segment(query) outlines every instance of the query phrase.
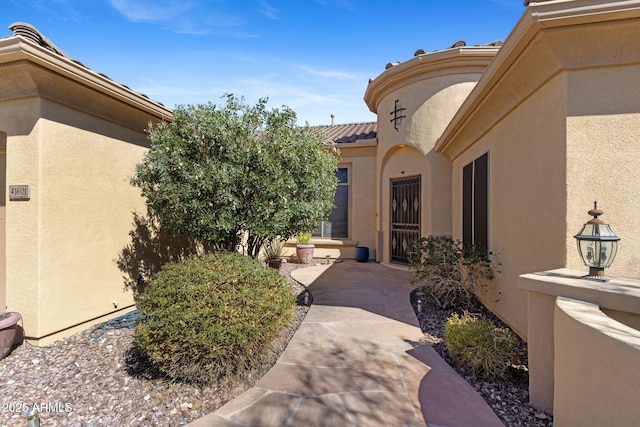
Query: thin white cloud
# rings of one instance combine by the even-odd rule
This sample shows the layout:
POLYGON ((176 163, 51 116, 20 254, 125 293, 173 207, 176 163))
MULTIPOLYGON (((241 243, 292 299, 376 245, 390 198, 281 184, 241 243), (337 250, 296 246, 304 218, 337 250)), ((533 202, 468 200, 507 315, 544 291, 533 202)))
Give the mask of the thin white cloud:
POLYGON ((261 97, 268 97, 270 108, 286 105, 297 113, 299 125, 308 122, 313 125, 330 124, 331 114, 335 114, 338 123, 369 121, 375 120, 375 116, 367 112, 362 99, 363 88, 352 83, 346 84, 318 85, 310 88, 307 82, 287 78, 277 71, 265 72, 258 76, 240 76, 234 79, 221 80, 219 76, 203 74, 191 77, 190 81, 186 81, 178 75, 168 75, 161 79, 147 80, 132 88, 149 96, 153 99, 164 103, 167 107, 172 108, 180 104, 203 104, 208 102, 221 103, 221 98, 224 93, 233 93, 240 96, 244 96, 247 102, 254 103, 261 97))
POLYGON ((108 0, 110 5, 127 20, 135 23, 140 22, 157 24, 164 30, 182 34, 201 35, 223 35, 228 37, 245 38, 257 37, 257 35, 240 29, 246 21, 237 15, 226 13, 213 6, 211 2, 179 0, 108 0))
POLYGON ((268 18, 274 20, 278 20, 279 18, 277 14, 277 9, 270 4, 263 0, 261 0, 260 3, 261 9, 260 7, 259 12, 268 18))
POLYGON ((108 0, 111 5, 115 9, 128 20, 132 22, 158 22, 168 20, 189 11, 194 6, 191 2, 184 0, 108 0))
POLYGON ((345 0, 314 0, 316 3, 322 6, 327 7, 331 7, 340 8, 348 10, 355 10, 354 6, 351 1, 345 0))
POLYGON ((314 68, 304 65, 295 65, 295 67, 301 70, 306 74, 311 76, 330 79, 351 80, 362 80, 365 78, 361 75, 356 73, 350 73, 342 71, 322 69, 318 69, 314 68))
POLYGON ((83 20, 83 16, 78 7, 79 5, 71 0, 36 0, 26 5, 22 2, 15 1, 11 0, 11 2, 22 8, 31 8, 40 13, 48 15, 56 19, 59 19, 65 21, 70 21, 79 22, 83 20))

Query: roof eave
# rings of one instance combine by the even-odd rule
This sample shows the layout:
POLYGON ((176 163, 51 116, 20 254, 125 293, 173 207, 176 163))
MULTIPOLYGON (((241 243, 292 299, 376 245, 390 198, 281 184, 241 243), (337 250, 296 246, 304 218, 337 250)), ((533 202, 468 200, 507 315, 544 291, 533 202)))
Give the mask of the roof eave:
POLYGON ((465 46, 433 52, 418 55, 406 61, 388 68, 376 78, 369 81, 364 97, 364 101, 373 113, 377 113, 377 106, 381 99, 390 92, 411 83, 428 78, 441 71, 454 72, 465 67, 479 67, 478 70, 483 69, 489 64, 500 49, 500 46, 465 46))
POLYGON ((531 2, 491 64, 487 68, 485 73, 471 92, 436 143, 435 150, 441 153, 445 153, 488 95, 493 90, 510 68, 523 53, 540 31, 546 29, 640 17, 640 0, 624 0, 610 1, 605 3, 592 0, 555 0, 543 2, 531 2))
POLYGON ((172 120, 172 110, 161 104, 152 100, 141 94, 98 73, 71 60, 56 54, 30 41, 18 36, 13 36, 0 39, 0 64, 6 64, 22 60, 26 60, 52 71, 143 111, 162 120, 172 120))

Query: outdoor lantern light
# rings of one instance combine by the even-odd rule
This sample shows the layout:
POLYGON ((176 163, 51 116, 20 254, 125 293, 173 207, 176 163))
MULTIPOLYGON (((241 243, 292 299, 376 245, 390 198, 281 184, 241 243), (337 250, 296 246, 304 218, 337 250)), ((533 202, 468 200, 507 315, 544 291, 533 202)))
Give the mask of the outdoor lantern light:
POLYGON ((594 202, 594 208, 587 213, 594 217, 585 224, 578 234, 574 236, 577 240, 578 251, 584 262, 589 268, 589 273, 586 278, 602 280, 609 280, 604 274, 604 269, 609 267, 612 263, 616 255, 618 242, 621 239, 611 230, 610 226, 597 217, 603 214, 603 211, 597 207, 597 202, 594 202))

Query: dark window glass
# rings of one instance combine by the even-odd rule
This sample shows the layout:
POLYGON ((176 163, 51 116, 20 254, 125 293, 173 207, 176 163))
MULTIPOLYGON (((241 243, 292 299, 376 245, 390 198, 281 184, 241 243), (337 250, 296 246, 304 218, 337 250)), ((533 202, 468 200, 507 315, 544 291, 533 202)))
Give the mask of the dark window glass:
POLYGON ((489 237, 488 231, 488 154, 487 153, 466 165, 463 170, 463 243, 474 244, 481 247, 488 248, 489 237))
POLYGON ((334 203, 334 207, 328 219, 330 225, 328 228, 327 224, 320 223, 317 230, 312 233, 313 236, 327 238, 348 238, 349 198, 349 169, 346 167, 339 167, 336 172, 336 176, 338 179, 338 184, 336 188, 334 203))

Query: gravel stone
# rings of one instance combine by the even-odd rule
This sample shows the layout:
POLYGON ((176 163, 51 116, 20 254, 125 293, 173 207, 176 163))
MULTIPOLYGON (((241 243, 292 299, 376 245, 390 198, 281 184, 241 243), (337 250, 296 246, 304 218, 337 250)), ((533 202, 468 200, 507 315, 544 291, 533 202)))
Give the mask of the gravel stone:
MULTIPOLYGON (((4 359, 0 361, 0 427, 22 427, 26 425, 27 411, 37 408, 42 426, 96 427, 101 426, 182 426, 214 411, 250 387, 273 366, 304 318, 313 299, 304 286, 290 278, 290 272, 307 265, 288 262, 281 267, 281 273, 287 278, 298 301, 291 324, 272 345, 270 359, 241 383, 223 383, 202 387, 168 381, 153 368, 133 343, 131 329, 108 329, 101 338, 91 339, 92 328, 46 347, 35 347, 23 344, 16 348, 4 359)), ((551 427, 553 423, 551 416, 535 409, 528 404, 528 378, 525 374, 509 383, 487 383, 457 368, 449 357, 443 339, 445 321, 452 312, 440 311, 427 304, 418 312, 416 298, 412 293, 411 300, 424 333, 423 341, 428 343, 476 389, 507 427, 551 427)), ((485 314, 501 325, 505 325, 486 310, 485 314)), ((521 350, 526 358, 526 343, 522 342, 521 350)), ((314 265, 325 261, 314 260, 314 265)))
MULTIPOLYGON (((35 407, 39 413, 41 426, 181 426, 212 412, 253 385, 275 362, 284 349, 308 311, 308 307, 299 303, 296 307, 292 321, 273 344, 267 361, 241 383, 224 383, 203 387, 171 382, 151 367, 144 355, 133 346, 133 329, 109 329, 98 339, 91 339, 92 328, 45 347, 36 347, 26 344, 19 345, 4 359, 0 361, 0 427, 24 427, 27 422, 27 412, 35 407)), ((299 302, 304 300, 307 289, 290 278, 290 271, 306 266, 289 261, 281 268, 299 302)))
MULTIPOLYGON (((529 405, 528 382, 528 371, 526 367, 527 353, 527 343, 521 340, 519 352, 526 365, 514 370, 512 378, 509 382, 499 383, 487 382, 456 366, 448 353, 444 339, 445 322, 456 310, 440 310, 428 303, 423 303, 420 311, 414 291, 409 297, 424 334, 423 341, 431 344, 441 357, 467 381, 483 398, 507 427, 552 427, 553 421, 551 416, 535 409, 529 405)), ((505 324, 486 308, 479 305, 473 311, 492 320, 498 327, 509 328, 505 324)))

